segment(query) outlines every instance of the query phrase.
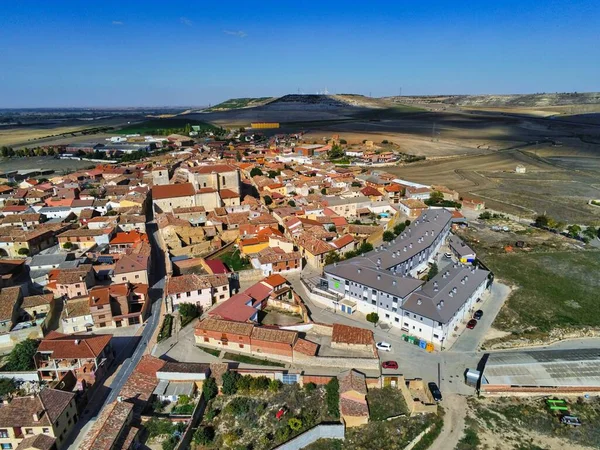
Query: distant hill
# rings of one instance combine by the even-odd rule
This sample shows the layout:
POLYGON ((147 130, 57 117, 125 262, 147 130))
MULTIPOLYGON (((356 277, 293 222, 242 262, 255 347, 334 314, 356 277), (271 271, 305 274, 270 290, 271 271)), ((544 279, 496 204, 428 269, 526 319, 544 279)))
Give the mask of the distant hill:
POLYGON ((491 94, 487 95, 444 95, 389 97, 385 99, 394 102, 428 104, 444 104, 448 105, 469 107, 528 108, 552 107, 559 106, 584 105, 600 104, 600 92, 590 92, 588 93, 548 93, 526 94, 498 95, 491 94))
POLYGON ((259 97, 257 98, 235 98, 229 99, 223 102, 208 108, 204 109, 204 111, 209 112, 224 111, 236 109, 248 108, 265 105, 271 101, 276 99, 276 97, 259 97))

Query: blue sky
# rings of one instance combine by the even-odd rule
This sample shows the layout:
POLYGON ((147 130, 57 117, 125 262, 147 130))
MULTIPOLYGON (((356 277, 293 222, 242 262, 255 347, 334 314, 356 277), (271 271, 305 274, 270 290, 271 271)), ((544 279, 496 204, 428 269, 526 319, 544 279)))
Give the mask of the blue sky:
POLYGON ((3 2, 0 17, 0 107, 203 105, 241 96, 273 96, 299 92, 313 93, 327 89, 331 92, 379 96, 405 94, 576 92, 600 90, 600 1, 497 0, 383 1, 190 1, 27 1, 3 2))

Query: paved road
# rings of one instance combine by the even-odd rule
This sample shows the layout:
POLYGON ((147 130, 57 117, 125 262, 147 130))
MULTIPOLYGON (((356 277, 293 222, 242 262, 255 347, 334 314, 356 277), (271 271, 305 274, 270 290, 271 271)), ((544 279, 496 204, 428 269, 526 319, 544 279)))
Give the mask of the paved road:
MULTIPOLYGON (((146 351, 148 343, 160 321, 161 302, 163 297, 163 291, 165 284, 165 267, 163 254, 158 244, 158 229, 155 223, 147 223, 147 230, 152 251, 150 274, 150 285, 149 296, 152 303, 149 316, 137 345, 133 350, 133 354, 125 360, 115 374, 107 390, 98 389, 87 408, 90 412, 86 413, 89 421, 85 422, 86 414, 82 415, 81 426, 73 431, 71 437, 72 441, 67 450, 76 450, 80 448, 81 441, 94 424, 98 414, 106 405, 116 400, 119 393, 125 383, 146 351)), ((117 361, 120 359, 118 355, 117 361)))

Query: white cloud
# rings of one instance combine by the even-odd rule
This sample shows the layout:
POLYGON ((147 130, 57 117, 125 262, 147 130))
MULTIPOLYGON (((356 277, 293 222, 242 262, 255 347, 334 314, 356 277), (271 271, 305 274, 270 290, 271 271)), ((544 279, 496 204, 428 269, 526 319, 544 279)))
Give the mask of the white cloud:
POLYGON ((124 22, 116 20, 113 20, 112 23, 112 25, 120 26, 124 25, 124 22))
POLYGON ((191 20, 186 17, 180 17, 180 23, 181 23, 187 26, 192 26, 193 22, 191 20))
POLYGON ((245 38, 247 35, 247 33, 241 30, 236 31, 228 30, 223 30, 224 33, 228 35, 236 36, 241 38, 245 38))

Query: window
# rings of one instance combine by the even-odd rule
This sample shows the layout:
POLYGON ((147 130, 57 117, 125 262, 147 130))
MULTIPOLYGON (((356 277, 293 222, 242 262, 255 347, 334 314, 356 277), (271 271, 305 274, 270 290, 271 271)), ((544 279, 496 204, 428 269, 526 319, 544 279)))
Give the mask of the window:
POLYGON ((371 301, 372 305, 376 305, 376 301, 374 300, 371 301))
POLYGON ((199 295, 201 295, 201 290, 198 290, 197 293, 199 295))
POLYGON ((388 320, 390 317, 390 315, 389 314, 385 314, 385 316, 388 320))
POLYGON ((244 344, 239 344, 239 348, 244 348, 244 344))
POLYGON ((8 430, 6 429, 0 429, 0 438, 8 438, 8 430))
POLYGON ((103 306, 101 305, 97 307, 98 310, 102 310, 103 308, 103 306))
POLYGON ((33 433, 33 429, 30 428, 26 428, 25 430, 25 434, 30 435, 34 434, 33 433))
POLYGON ((77 296, 81 296, 82 295, 81 291, 78 291, 77 294, 77 296))
MULTIPOLYGON (((13 448, 12 444, 8 443, 2 443, 4 444, 0 444, 0 448, 5 449, 11 449, 13 448)), ((8 437, 7 435, 6 437, 8 437)))
POLYGON ((219 297, 221 300, 224 299, 225 295, 223 294, 222 293, 219 297))
POLYGON ((50 429, 48 428, 43 428, 42 431, 44 433, 50 433, 50 429))
POLYGON ((420 321, 423 321, 423 317, 420 317, 420 321))
POLYGON ((105 315, 101 315, 97 317, 99 318, 97 319, 103 319, 107 316, 105 315))
POLYGON ((437 339, 439 339, 439 336, 437 334, 433 334, 433 337, 437 339))
POLYGON ((187 292, 186 295, 187 297, 191 297, 191 292, 187 292))
POLYGON ((77 288, 80 288, 82 286, 79 284, 75 284, 76 289, 77 288))
POLYGON ((204 342, 209 342, 209 338, 208 337, 204 337, 204 342))
POLYGON ((421 330, 423 329, 419 328, 419 332, 423 331, 421 330))
POLYGON ((399 318, 395 318, 395 322, 399 322, 399 318))
POLYGON ((417 319, 415 318, 417 317, 416 314, 413 314, 413 318, 417 319))
POLYGON ((140 276, 136 274, 135 277, 135 279, 139 279, 140 276))

